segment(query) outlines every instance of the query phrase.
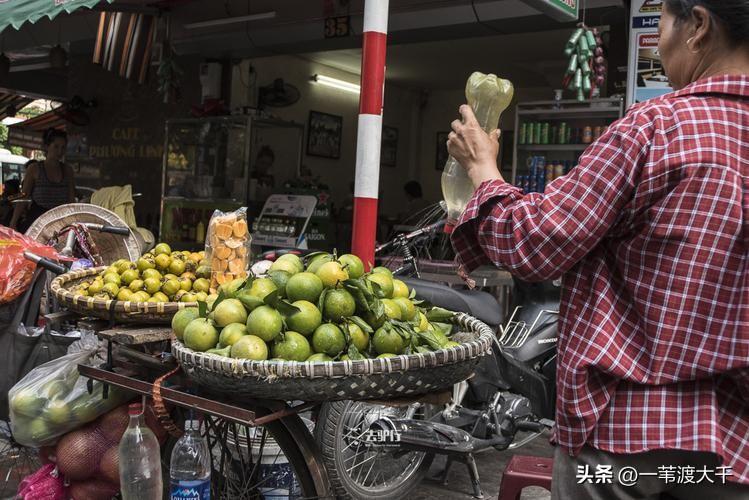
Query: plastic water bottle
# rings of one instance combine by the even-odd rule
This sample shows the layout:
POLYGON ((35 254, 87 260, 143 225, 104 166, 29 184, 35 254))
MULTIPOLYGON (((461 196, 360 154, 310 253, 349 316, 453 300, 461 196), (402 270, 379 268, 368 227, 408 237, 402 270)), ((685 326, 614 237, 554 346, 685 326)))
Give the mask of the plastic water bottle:
POLYGON ((121 495, 123 500, 161 500, 163 496, 163 489, 160 450, 158 441, 154 434, 144 423, 142 403, 131 403, 129 407, 130 422, 119 444, 119 467, 121 495))
POLYGON ((211 483, 210 452, 205 439, 200 435, 198 421, 190 420, 185 423, 185 433, 174 446, 171 457, 170 480, 170 500, 209 500, 211 483))
MULTIPOLYGON (((466 83, 465 94, 468 103, 472 108, 478 122, 486 132, 491 132, 497 128, 501 114, 509 105, 514 94, 514 89, 512 83, 493 74, 485 74, 478 72, 473 72, 466 83)), ((448 218, 445 228, 445 232, 450 233, 470 200, 474 192, 474 188, 470 179, 465 171, 451 155, 447 161, 442 174, 441 183, 444 200, 447 206, 448 218)))

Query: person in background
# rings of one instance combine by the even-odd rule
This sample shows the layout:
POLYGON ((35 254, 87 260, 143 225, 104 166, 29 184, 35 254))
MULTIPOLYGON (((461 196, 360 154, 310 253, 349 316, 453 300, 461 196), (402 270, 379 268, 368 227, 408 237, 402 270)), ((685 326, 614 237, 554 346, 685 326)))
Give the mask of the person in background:
POLYGON ((251 176, 251 186, 253 180, 256 184, 254 200, 261 203, 265 201, 272 193, 275 186, 275 178, 271 172, 275 159, 275 154, 269 146, 265 145, 258 151, 251 176))
POLYGON ((16 177, 8 180, 4 183, 2 196, 0 196, 0 225, 10 226, 11 219, 13 214, 13 206, 11 201, 17 198, 20 193, 20 182, 16 177))
POLYGON ((10 226, 18 231, 23 232, 41 215, 52 208, 75 201, 75 180, 72 168, 62 162, 67 144, 67 136, 65 132, 55 129, 48 129, 43 136, 43 143, 45 150, 45 160, 38 162, 29 162, 23 179, 22 192, 25 197, 31 200, 31 205, 20 203, 16 204, 10 226))
POLYGON ((450 237, 464 272, 492 262, 526 281, 562 280, 558 341, 556 417, 552 499, 566 500, 695 499, 745 500, 749 498, 749 138, 749 0, 664 0, 659 29, 659 54, 675 92, 635 105, 583 154, 576 169, 547 185, 545 192, 527 194, 503 180, 497 168, 498 134, 483 132, 469 106, 461 106, 462 121, 455 120, 448 142, 449 153, 464 167, 476 190, 450 237), (660 474, 666 466, 683 480, 668 481, 660 474), (589 479, 606 466, 611 480, 589 479), (688 479, 689 471, 706 471, 688 479))
POLYGON ((412 180, 404 184, 403 188, 406 198, 406 203, 405 210, 400 213, 399 218, 400 222, 415 221, 420 217, 422 211, 430 205, 423 197, 423 192, 420 183, 412 180))

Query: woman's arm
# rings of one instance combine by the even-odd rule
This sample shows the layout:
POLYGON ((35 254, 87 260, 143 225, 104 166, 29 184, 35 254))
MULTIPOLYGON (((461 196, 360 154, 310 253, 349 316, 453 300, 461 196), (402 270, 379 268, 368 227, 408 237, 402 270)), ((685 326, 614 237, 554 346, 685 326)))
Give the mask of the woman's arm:
MULTIPOLYGON (((29 199, 33 190, 37 174, 37 164, 33 164, 28 166, 26 173, 25 173, 21 189, 22 199, 29 199)), ((22 216, 26 211, 28 206, 26 203, 13 203, 13 214, 10 223, 10 227, 15 230, 22 216)))
POLYGON ((474 130, 453 136, 450 151, 465 168, 472 179, 480 184, 453 233, 451 239, 461 265, 468 271, 480 265, 492 263, 503 267, 522 279, 532 281, 555 279, 571 268, 597 246, 619 219, 622 212, 632 198, 648 148, 648 139, 645 131, 651 124, 638 122, 638 117, 630 115, 610 127, 604 135, 586 151, 575 168, 567 175, 547 185, 545 192, 523 195, 521 190, 503 181, 487 157, 495 152, 481 154, 490 140, 485 132, 482 137, 474 130), (465 140, 474 135, 481 139, 465 140))
POLYGON ((65 172, 65 178, 67 179, 69 192, 68 195, 68 203, 74 203, 76 200, 75 177, 74 171, 69 165, 65 164, 64 166, 65 172))

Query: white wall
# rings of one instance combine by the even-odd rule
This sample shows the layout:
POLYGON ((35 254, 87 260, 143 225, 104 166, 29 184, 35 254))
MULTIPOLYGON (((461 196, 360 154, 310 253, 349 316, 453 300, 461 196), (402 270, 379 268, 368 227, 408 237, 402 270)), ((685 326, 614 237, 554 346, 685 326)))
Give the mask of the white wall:
MULTIPOLYGON (((358 82, 358 76, 327 66, 294 56, 277 56, 246 61, 235 67, 232 90, 232 107, 254 104, 253 90, 249 88, 249 64, 253 66, 257 74, 257 86, 265 85, 280 77, 297 87, 301 93, 301 100, 288 108, 268 108, 279 117, 307 125, 309 110, 315 110, 343 117, 343 136, 340 160, 333 160, 304 155, 303 164, 309 167, 329 185, 335 203, 340 204, 350 195, 349 184, 354 179, 358 104, 358 95, 337 90, 311 83, 310 79, 313 74, 322 74, 351 82, 358 82)), ((436 202, 442 199, 440 184, 441 168, 436 170, 436 137, 438 132, 449 131, 451 121, 458 117, 458 106, 465 102, 464 89, 431 91, 423 98, 415 91, 387 85, 385 92, 384 124, 398 129, 397 167, 393 168, 382 166, 380 170, 380 214, 395 215, 401 212, 406 199, 401 186, 410 179, 421 182, 426 200, 436 202)), ((516 88, 515 99, 502 116, 500 127, 508 131, 514 128, 516 102, 522 101, 550 100, 554 96, 551 88, 516 88)))
MULTIPOLYGON (((322 74, 358 84, 358 76, 294 56, 275 56, 244 61, 235 67, 232 85, 232 108, 256 104, 255 88, 269 84, 276 78, 282 78, 299 89, 302 98, 294 105, 284 108, 267 108, 267 110, 282 119, 307 125, 310 109, 343 117, 343 128, 340 160, 306 156, 306 135, 305 131, 303 165, 307 166, 329 186, 335 203, 339 205, 350 195, 349 185, 354 179, 359 96, 313 83, 309 80, 313 74, 322 74), (256 86, 252 85, 249 71, 250 63, 256 73, 256 86)), ((384 124, 398 129, 397 167, 381 167, 381 214, 396 215, 406 199, 401 186, 410 179, 409 171, 413 130, 413 116, 415 112, 416 93, 388 85, 385 92, 385 103, 384 124)), ((286 179, 276 177, 277 183, 286 179)))

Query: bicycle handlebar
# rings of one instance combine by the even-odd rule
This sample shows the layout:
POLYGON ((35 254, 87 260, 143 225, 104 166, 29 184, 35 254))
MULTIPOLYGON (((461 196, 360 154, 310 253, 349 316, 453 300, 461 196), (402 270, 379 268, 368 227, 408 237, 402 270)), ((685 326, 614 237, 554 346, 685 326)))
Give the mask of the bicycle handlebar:
POLYGON ((447 220, 439 220, 437 223, 421 228, 409 233, 396 236, 394 239, 375 248, 375 253, 378 253, 387 249, 396 244, 405 243, 425 234, 433 232, 438 230, 445 226, 447 220))
POLYGON ((37 255, 33 253, 25 250, 23 254, 26 259, 31 261, 42 267, 47 270, 59 275, 67 272, 67 269, 63 266, 59 264, 37 255))
POLYGON ((130 229, 126 227, 105 225, 96 223, 78 223, 88 229, 100 232, 115 234, 123 236, 128 236, 130 233, 130 229))
POLYGON ((102 232, 116 234, 124 236, 128 236, 130 233, 130 229, 127 227, 118 227, 114 226, 102 225, 99 231, 102 232))

